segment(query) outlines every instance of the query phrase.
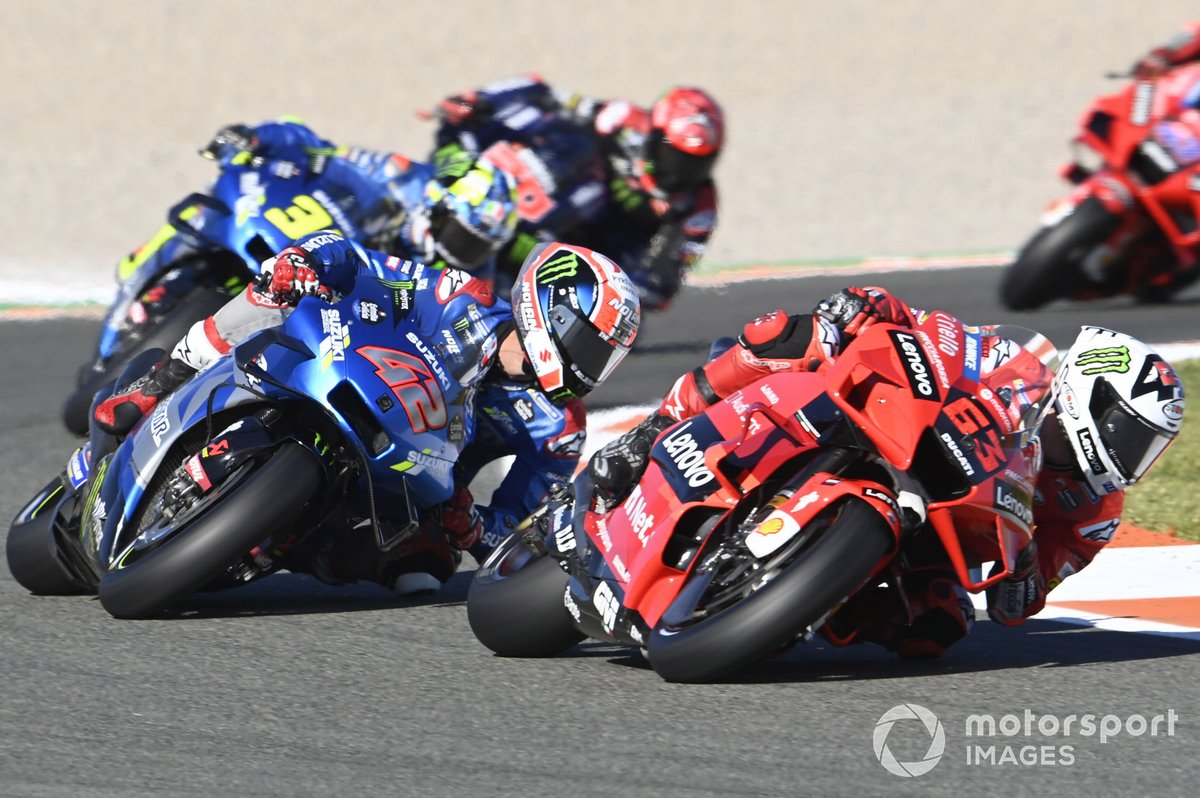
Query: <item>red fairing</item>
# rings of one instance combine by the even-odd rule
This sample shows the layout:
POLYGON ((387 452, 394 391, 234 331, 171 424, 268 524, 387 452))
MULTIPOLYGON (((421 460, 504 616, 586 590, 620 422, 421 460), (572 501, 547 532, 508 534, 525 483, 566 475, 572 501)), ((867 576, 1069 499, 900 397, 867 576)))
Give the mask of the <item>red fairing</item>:
MULTIPOLYGON (((1038 459, 1003 434, 1013 426, 1005 411, 985 399, 991 394, 979 380, 980 343, 977 331, 969 338, 956 318, 944 313, 923 314, 911 329, 881 321, 858 336, 842 355, 810 373, 798 359, 781 360, 776 367, 748 362, 749 355, 783 336, 796 320, 780 311, 766 314, 746 327, 743 343, 710 363, 704 371, 718 391, 732 387, 723 399, 680 421, 660 435, 645 474, 617 510, 591 518, 587 528, 623 590, 623 603, 653 627, 678 594, 694 562, 678 566, 669 547, 675 527, 696 507, 719 508, 732 505, 802 451, 818 450, 821 431, 833 424, 852 424, 867 438, 888 468, 908 471, 918 456, 926 457, 925 470, 911 472, 931 481, 928 519, 947 553, 947 571, 969 590, 982 591, 1008 574, 1004 569, 982 581, 973 579, 970 569, 992 559, 1011 566, 1031 538, 1033 489, 1038 459), (955 444, 942 455, 921 454, 924 441, 931 437, 955 444), (956 443, 970 439, 974 448, 956 443), (930 467, 944 470, 930 477, 930 467)), ((873 508, 899 537, 899 499, 886 482, 847 472, 830 473, 817 469, 792 486, 746 540, 757 557, 765 557, 828 508, 851 496, 873 508)), ((694 375, 688 375, 675 393, 682 401, 695 394, 694 375)), ((891 567, 889 558, 875 566, 875 576, 891 567)), ((1070 531, 1081 541, 1078 525, 1070 531)))

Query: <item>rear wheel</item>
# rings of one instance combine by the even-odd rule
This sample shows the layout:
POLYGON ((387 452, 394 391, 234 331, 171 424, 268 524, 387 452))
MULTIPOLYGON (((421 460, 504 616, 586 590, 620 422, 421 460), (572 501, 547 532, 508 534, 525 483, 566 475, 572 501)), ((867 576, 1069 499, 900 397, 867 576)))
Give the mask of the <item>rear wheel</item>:
POLYGON ((651 634, 647 644, 650 664, 661 677, 671 682, 704 682, 716 680, 785 646, 863 584, 896 541, 886 521, 868 505, 858 499, 847 499, 822 513, 780 551, 764 562, 753 558, 739 539, 727 539, 705 556, 651 634))
POLYGON ((546 657, 558 654, 584 639, 584 634, 578 630, 564 603, 568 582, 567 575, 551 557, 536 554, 524 540, 522 533, 515 533, 504 540, 474 575, 467 600, 468 620, 477 639, 496 654, 507 657, 546 657))
POLYGON ((35 595, 74 595, 85 592, 84 586, 71 577, 61 560, 54 534, 55 512, 65 490, 62 480, 56 478, 40 491, 14 519, 6 540, 6 557, 9 569, 17 582, 35 595))
MULTIPOLYGON (((99 587, 99 599, 108 613, 121 618, 143 618, 152 616, 222 576, 256 545, 295 524, 301 524, 306 504, 322 488, 324 469, 314 453, 296 443, 285 443, 264 462, 245 466, 245 472, 236 473, 199 501, 176 530, 161 533, 170 536, 123 567, 116 567, 103 575, 99 587)), ((154 507, 149 507, 138 526, 141 531, 158 534, 156 526, 164 523, 154 507)), ((152 503, 161 502, 161 493, 151 498, 152 503)))
POLYGON ((101 370, 87 369, 79 384, 63 404, 62 415, 64 424, 69 431, 77 435, 86 435, 89 429, 90 411, 96 391, 115 378, 136 355, 147 349, 160 348, 169 352, 195 322, 209 316, 225 304, 230 298, 227 293, 209 286, 197 286, 187 293, 163 316, 149 323, 136 336, 132 334, 119 350, 112 355, 101 370))
POLYGON ((1088 197, 1070 214, 1053 226, 1044 228, 1035 234, 1019 253, 1015 261, 1002 276, 1000 291, 1002 303, 1011 310, 1035 309, 1057 298, 1069 295, 1086 280, 1079 270, 1084 258, 1120 225, 1120 217, 1110 211, 1096 198, 1088 197))

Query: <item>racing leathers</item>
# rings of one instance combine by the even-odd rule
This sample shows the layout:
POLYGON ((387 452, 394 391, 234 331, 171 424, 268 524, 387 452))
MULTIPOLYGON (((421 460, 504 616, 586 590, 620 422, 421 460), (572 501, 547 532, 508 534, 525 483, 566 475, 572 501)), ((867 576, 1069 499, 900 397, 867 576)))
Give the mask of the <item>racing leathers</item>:
MULTIPOLYGON (((468 549, 479 560, 540 504, 552 484, 567 481, 576 465, 585 436, 585 412, 581 400, 554 403, 540 391, 534 378, 509 377, 498 367, 497 348, 514 329, 510 304, 496 296, 485 282, 455 268, 438 269, 361 247, 332 229, 304 236, 280 256, 272 270, 273 285, 295 284, 298 294, 348 289, 359 275, 385 280, 395 294, 394 309, 362 309, 364 323, 388 323, 376 313, 400 313, 417 324, 422 337, 451 368, 448 377, 475 389, 461 434, 467 442, 455 467, 456 494, 440 512, 439 520, 454 519, 454 528, 443 529, 456 549, 468 549), (474 506, 466 487, 485 464, 510 455, 515 459, 488 506, 474 506)), ((146 378, 152 382, 168 369, 184 372, 184 378, 208 366, 250 334, 281 323, 293 309, 294 296, 283 302, 253 284, 207 319, 196 323, 176 346, 166 364, 146 378)), ((370 578, 390 586, 396 574, 363 559, 382 552, 333 552, 331 569, 313 571, 330 582, 370 578)), ((95 418, 102 426, 120 421, 119 408, 131 398, 121 394, 101 404, 95 418)), ((442 557, 437 578, 445 582, 453 573, 455 564, 442 557)), ((149 404, 138 403, 139 419, 164 391, 157 391, 149 404)), ((175 377, 167 392, 183 380, 175 377)))
POLYGON ((664 310, 681 288, 685 274, 702 259, 717 221, 717 188, 711 179, 680 190, 664 190, 647 168, 643 149, 651 129, 650 110, 622 100, 603 101, 555 91, 537 76, 519 76, 447 98, 438 107, 439 128, 436 137, 440 147, 454 144, 485 151, 499 140, 521 144, 525 149, 497 164, 513 173, 521 187, 537 191, 541 206, 532 205, 526 194, 519 206, 522 218, 517 234, 502 253, 500 269, 516 269, 536 242, 556 238, 602 251, 623 265, 637 285, 643 309, 664 310), (546 154, 553 136, 545 131, 552 125, 563 125, 585 135, 595 153, 571 174, 548 174, 547 164, 562 164, 561 153, 546 154), (563 207, 547 210, 547 200, 563 207))
MULTIPOLYGON (((678 378, 655 412, 622 439, 601 449, 589 465, 599 487, 610 487, 606 475, 620 469, 631 446, 641 455, 668 424, 703 412, 707 407, 771 372, 813 371, 838 354, 848 340, 876 320, 911 327, 921 314, 878 288, 852 289, 822 302, 814 314, 789 315, 781 309, 767 313, 746 324, 735 345, 708 362, 678 378), (848 296, 853 301, 848 309, 839 305, 848 296)), ((1068 576, 1084 568, 1112 537, 1119 523, 1124 497, 1120 491, 1100 496, 1073 473, 1073 466, 1045 464, 1039 472, 1033 494, 1033 543, 1021 552, 1014 572, 988 591, 989 617, 1004 625, 1017 625, 1044 608, 1046 593, 1068 576)), ((903 598, 891 587, 866 588, 851 598, 820 630, 832 643, 878 642, 906 657, 935 656, 968 633, 974 622, 974 607, 939 547, 911 564, 903 584, 903 598)), ((1031 352, 982 328, 980 379, 994 394, 1012 399, 1013 386, 1049 385, 1054 374, 1031 352)), ((644 461, 619 474, 617 494, 639 473, 644 461)), ((1042 438, 1057 431, 1053 414, 1043 423, 1042 438)))

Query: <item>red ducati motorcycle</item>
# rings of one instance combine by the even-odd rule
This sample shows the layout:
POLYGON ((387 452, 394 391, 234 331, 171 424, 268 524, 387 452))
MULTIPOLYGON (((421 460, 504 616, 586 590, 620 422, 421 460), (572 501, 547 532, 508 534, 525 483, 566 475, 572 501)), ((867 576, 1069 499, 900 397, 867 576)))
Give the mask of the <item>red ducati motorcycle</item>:
POLYGON ((1163 301, 1200 275, 1200 109, 1200 63, 1176 68, 1156 79, 1135 81, 1116 93, 1098 98, 1080 119, 1080 129, 1073 141, 1075 158, 1060 171, 1075 187, 1069 195, 1053 202, 1042 216, 1042 227, 1023 247, 1001 281, 1001 301, 1012 310, 1033 309, 1057 298, 1087 299, 1128 293, 1143 301, 1163 301))
MULTIPOLYGON (((815 373, 773 373, 660 434, 641 480, 617 506, 608 506, 585 469, 498 547, 475 574, 468 598, 468 619, 477 638, 498 655, 521 657, 553 656, 587 637, 641 648, 655 671, 668 681, 699 682, 715 680, 810 635, 853 594, 868 585, 902 586, 909 553, 939 548, 967 590, 978 592, 1009 573, 1018 552, 1030 539, 1032 489, 1037 466, 1028 445, 1052 401, 1051 386, 1014 385, 1004 389, 980 383, 981 332, 937 311, 910 329, 880 323, 858 336, 841 356, 815 373), (971 569, 990 560, 1007 566, 987 579, 973 579, 971 569)), ((1021 328, 996 328, 1010 342, 1037 335, 1021 328)))

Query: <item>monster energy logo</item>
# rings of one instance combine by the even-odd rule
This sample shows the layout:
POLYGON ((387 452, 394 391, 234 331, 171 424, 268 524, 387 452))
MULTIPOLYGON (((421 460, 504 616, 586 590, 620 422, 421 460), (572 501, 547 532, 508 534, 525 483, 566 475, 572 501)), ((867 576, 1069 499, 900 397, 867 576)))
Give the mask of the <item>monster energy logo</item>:
POLYGON ((436 152, 434 157, 435 171, 435 176, 445 184, 447 177, 456 180, 467 174, 474 160, 473 155, 458 144, 450 144, 443 147, 436 152))
POLYGON ((563 277, 574 277, 578 272, 578 256, 572 252, 567 252, 553 260, 544 263, 540 269, 538 282, 543 285, 550 284, 563 277))
POLYGON ((1131 356, 1128 348, 1124 346, 1119 347, 1094 349, 1083 352, 1077 359, 1075 365, 1083 369, 1082 374, 1088 376, 1107 373, 1127 373, 1130 366, 1131 356))

